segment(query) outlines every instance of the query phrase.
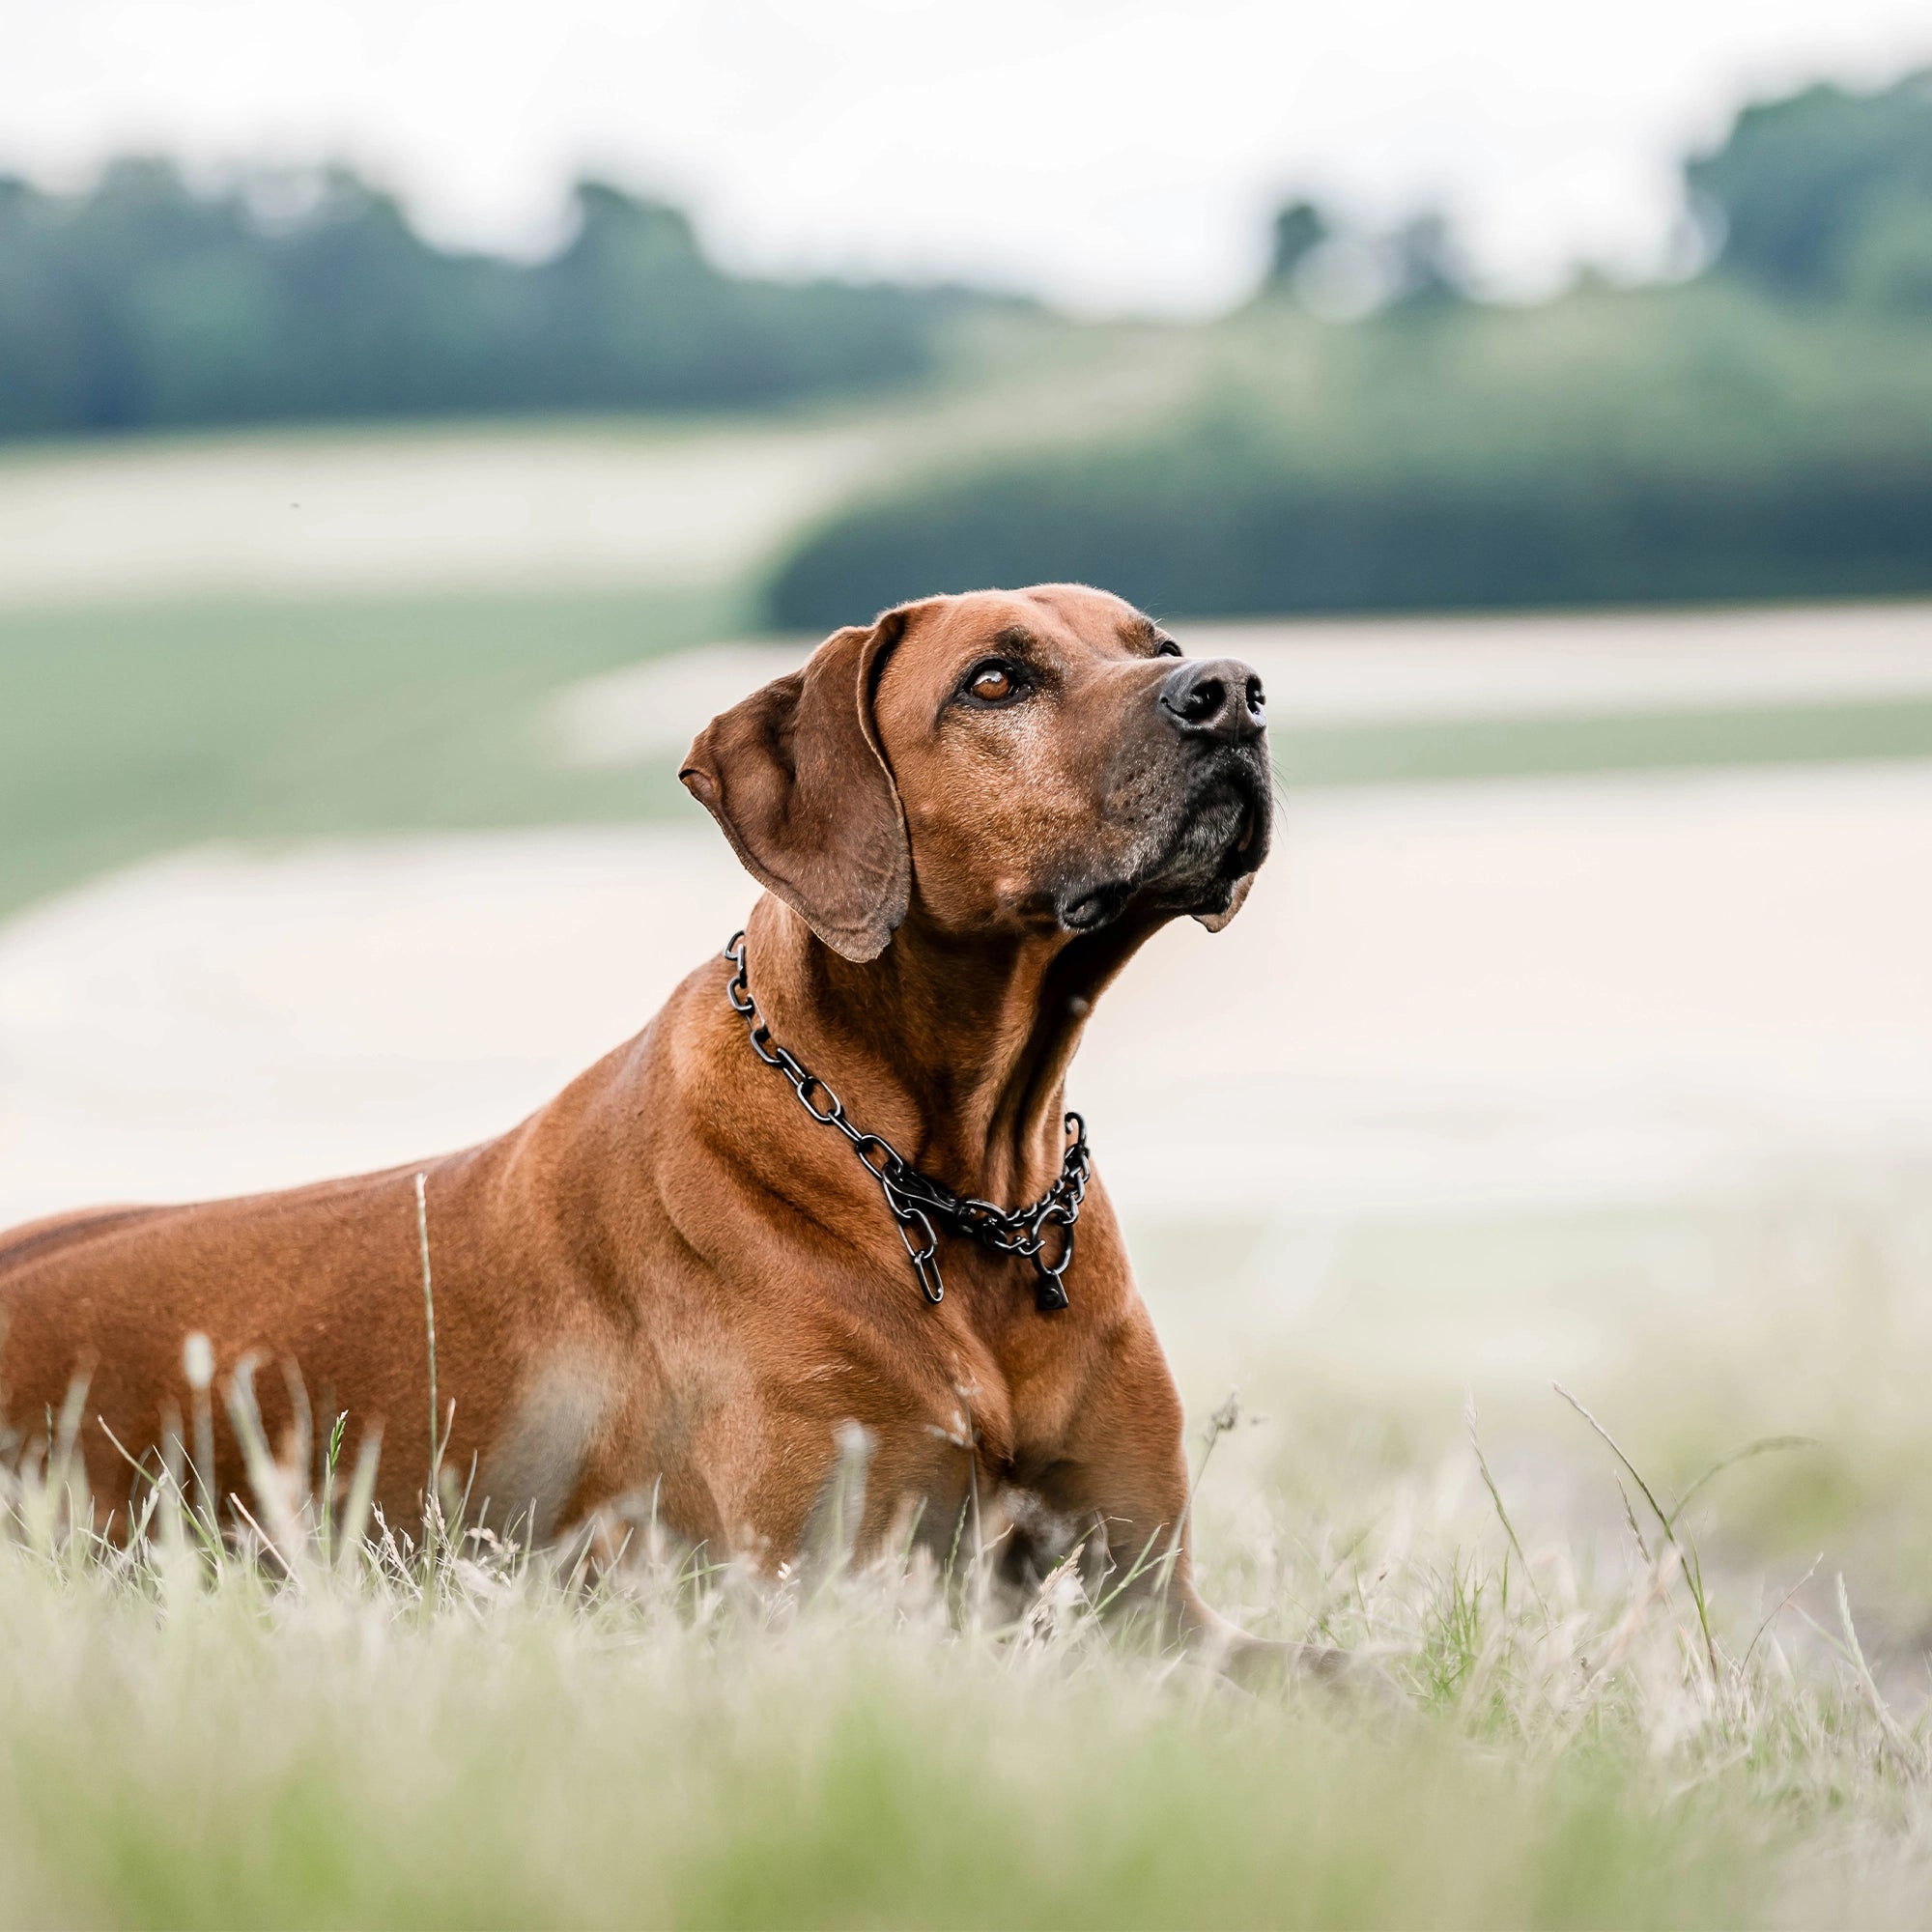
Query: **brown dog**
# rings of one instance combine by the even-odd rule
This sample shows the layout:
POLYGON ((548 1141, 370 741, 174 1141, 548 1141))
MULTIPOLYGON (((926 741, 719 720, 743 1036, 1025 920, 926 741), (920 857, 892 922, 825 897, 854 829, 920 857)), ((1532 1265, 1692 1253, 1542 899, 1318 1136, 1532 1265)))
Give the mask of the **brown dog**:
MULTIPOLYGON (((447 1459, 494 1511, 550 1538, 622 1498, 651 1495, 660 1520, 687 1539, 774 1565, 797 1551, 849 1420, 874 1444, 860 1538, 870 1545, 910 1521, 944 1549, 974 1496, 1001 1518, 1008 1573, 1022 1580, 1080 1541, 1125 1568, 1170 1549, 1168 1611, 1179 1630, 1222 1643, 1243 1641, 1201 1604, 1188 1577, 1181 1409, 1103 1189, 1068 1158, 1062 1086, 1093 1000, 1156 926, 1186 913, 1218 929, 1236 911, 1268 844, 1269 787, 1259 679, 1238 662, 1190 663, 1148 617, 1094 589, 1053 586, 922 601, 829 638, 803 669, 758 690, 701 732, 681 776, 767 891, 751 916, 743 980, 716 954, 690 975, 648 1027, 505 1137, 425 1165, 440 1396, 455 1405, 447 1459), (978 1239, 943 1202, 1036 1203, 1066 1176, 1038 1226, 979 1218, 1009 1250, 978 1239), (807 1118, 835 1115, 834 1089, 855 1132, 807 1118)), ((106 1433, 138 1456, 189 1406, 183 1338, 203 1332, 224 1371, 252 1355, 271 1434, 292 1415, 281 1367, 296 1368, 320 1412, 388 1424, 380 1498, 405 1520, 422 1494, 430 1406, 414 1167, 239 1201, 69 1214, 0 1237, 1 1385, 16 1427, 57 1412, 75 1375, 88 1377, 82 1444, 96 1498, 125 1510, 130 1473, 106 1433)), ((217 1494, 242 1481, 227 1427, 215 1442, 217 1494)))

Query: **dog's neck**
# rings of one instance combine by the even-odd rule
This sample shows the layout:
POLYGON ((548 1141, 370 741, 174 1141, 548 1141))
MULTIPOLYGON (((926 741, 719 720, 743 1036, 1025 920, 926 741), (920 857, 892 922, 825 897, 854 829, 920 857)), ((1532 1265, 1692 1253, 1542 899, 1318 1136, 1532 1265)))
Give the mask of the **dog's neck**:
POLYGON ((915 906, 880 957, 859 965, 843 958, 822 943, 795 911, 768 895, 755 909, 748 929, 750 984, 774 1037, 838 1092, 857 1126, 885 1134, 907 1159, 956 1191, 1013 1208, 1040 1195, 1059 1172, 1064 1149, 1065 1081, 1095 997, 1152 929, 1123 923, 1094 934, 996 934, 965 940, 939 932, 915 906))

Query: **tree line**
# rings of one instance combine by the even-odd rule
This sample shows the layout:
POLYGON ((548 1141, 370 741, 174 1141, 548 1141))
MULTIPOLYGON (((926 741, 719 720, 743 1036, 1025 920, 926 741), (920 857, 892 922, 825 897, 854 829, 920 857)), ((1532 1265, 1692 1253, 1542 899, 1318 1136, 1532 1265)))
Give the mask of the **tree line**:
POLYGON ((814 628, 932 590, 1059 578, 1106 583, 1151 609, 1193 615, 1932 593, 1932 77, 1917 75, 1871 94, 1822 86, 1746 109, 1717 151, 1686 161, 1684 185, 1710 265, 1687 285, 1620 290, 1594 279, 1537 308, 1503 308, 1471 300, 1445 224, 1425 214, 1389 237, 1350 238, 1305 200, 1280 211, 1267 284, 1250 307, 1212 327, 1235 353, 1210 361, 1192 400, 1155 427, 946 472, 840 511, 785 558, 768 587, 774 621, 814 628), (1305 312, 1328 250, 1368 251, 1380 277, 1380 306, 1348 326, 1305 312))
POLYGON ((593 181, 575 187, 572 239, 550 259, 529 264, 433 247, 413 232, 397 202, 346 169, 240 180, 215 192, 197 192, 164 160, 126 160, 79 194, 52 194, 19 179, 0 179, 0 438, 254 422, 551 411, 732 409, 919 381, 934 367, 937 326, 970 298, 957 291, 736 278, 712 264, 679 210, 593 181))

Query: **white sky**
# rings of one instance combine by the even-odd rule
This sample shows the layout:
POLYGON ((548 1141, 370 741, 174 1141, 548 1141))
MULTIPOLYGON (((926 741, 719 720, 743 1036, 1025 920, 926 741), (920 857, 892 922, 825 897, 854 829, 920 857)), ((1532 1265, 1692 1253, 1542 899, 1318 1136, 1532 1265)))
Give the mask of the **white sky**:
POLYGON ((1239 298, 1261 266, 1264 214, 1286 188, 1310 187, 1366 219, 1391 219, 1432 199, 1451 209, 1482 268, 1502 289, 1534 294, 1581 258, 1637 271, 1663 260, 1676 213, 1675 156, 1719 135, 1737 102, 1817 75, 1876 83, 1932 57, 1932 10, 1919 0, 1329 0, 1324 5, 1178 0, 0 0, 0 166, 68 182, 118 150, 167 150, 201 164, 348 155, 401 189, 433 236, 532 250, 556 236, 561 185, 586 165, 685 201, 726 261, 769 270, 965 276, 1038 291, 1076 307, 1204 311, 1239 298))

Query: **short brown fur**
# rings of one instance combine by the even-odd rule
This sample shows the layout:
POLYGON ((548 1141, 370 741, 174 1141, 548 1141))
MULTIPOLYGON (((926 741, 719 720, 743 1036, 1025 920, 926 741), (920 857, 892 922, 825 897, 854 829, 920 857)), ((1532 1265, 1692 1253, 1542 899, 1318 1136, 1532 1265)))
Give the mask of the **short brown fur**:
MULTIPOLYGON (((874 1440, 861 1542, 875 1545, 909 1514, 947 1541, 972 1494, 1010 1497, 1013 1548, 1043 1520, 1126 1563, 1179 1537, 1166 1606, 1179 1630, 1224 1646, 1250 1644, 1200 1604, 1188 1572, 1181 1408, 1099 1178, 1087 1197, 1064 1312, 1037 1310, 1029 1265, 952 1236, 941 1240, 945 1301, 923 1301, 875 1181, 752 1052, 715 953, 688 977, 647 1027, 501 1139, 412 1167, 253 1198, 59 1217, 0 1236, 1 1382, 10 1418, 28 1433, 86 1375, 85 1462, 99 1508, 126 1512, 130 1475, 105 1430, 138 1455, 189 1405, 183 1338, 205 1332, 223 1373, 250 1354, 270 1432, 288 1425, 283 1365, 296 1369, 317 1410, 385 1430, 379 1495, 393 1519, 409 1520, 424 1487, 428 1395, 414 1175, 425 1173, 440 1394, 455 1405, 446 1461, 501 1520, 529 1515, 548 1537, 641 1494, 683 1538, 772 1565, 796 1553, 848 1420, 874 1440)), ((1246 806, 1238 858, 1200 833, 1199 774, 1222 754, 1184 744, 1161 705, 1175 664, 1155 627, 1116 598, 1075 585, 929 600, 829 639, 804 671, 756 693, 701 732, 683 775, 767 890, 749 919, 750 985, 775 1037, 836 1088, 853 1117, 952 1188, 1011 1205, 1039 1196, 1060 1168, 1065 1077, 1094 998, 1153 929, 1181 911, 1224 924, 1266 848, 1266 794, 1246 806), (1029 655, 1027 701, 983 707, 959 688, 979 659, 1016 648, 1029 655)), ((224 1494, 242 1480, 224 1422, 214 1480, 224 1494)))

